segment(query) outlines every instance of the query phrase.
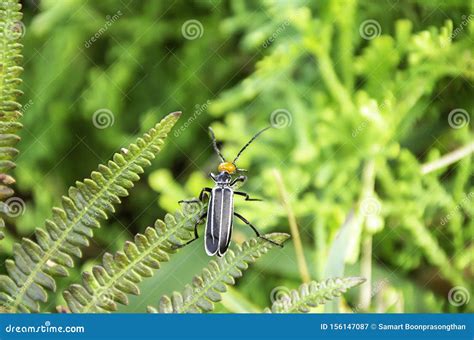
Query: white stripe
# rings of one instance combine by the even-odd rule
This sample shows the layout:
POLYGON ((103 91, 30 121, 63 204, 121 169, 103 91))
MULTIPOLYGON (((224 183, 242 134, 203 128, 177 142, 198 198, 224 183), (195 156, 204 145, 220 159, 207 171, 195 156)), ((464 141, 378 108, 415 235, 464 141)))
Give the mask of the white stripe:
POLYGON ((219 240, 218 244, 218 248, 220 248, 221 234, 223 233, 221 233, 223 225, 223 210, 224 206, 225 190, 227 189, 223 188, 222 187, 222 191, 220 215, 219 233, 219 235, 218 240, 219 240))
POLYGON ((231 235, 231 224, 233 216, 233 191, 231 188, 227 188, 225 189, 230 191, 230 210, 228 224, 226 225, 229 225, 229 230, 227 234, 226 245, 229 241, 229 239, 231 235))
MULTIPOLYGON (((215 238, 214 233, 214 229, 212 228, 214 224, 214 211, 215 199, 216 189, 218 188, 213 188, 212 191, 212 196, 211 203, 210 207, 208 211, 208 214, 210 214, 211 220, 209 226, 210 224, 211 230, 211 234, 213 242, 214 242, 215 238)), ((208 227, 207 225, 206 227, 208 227)))

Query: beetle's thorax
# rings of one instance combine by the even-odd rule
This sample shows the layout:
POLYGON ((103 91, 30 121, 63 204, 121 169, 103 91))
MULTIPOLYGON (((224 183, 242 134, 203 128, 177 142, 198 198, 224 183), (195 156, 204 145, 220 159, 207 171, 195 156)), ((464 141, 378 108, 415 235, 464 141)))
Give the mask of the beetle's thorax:
POLYGON ((228 173, 224 171, 221 171, 217 176, 213 174, 212 175, 213 178, 215 182, 218 186, 228 186, 230 183, 232 179, 232 176, 228 173))

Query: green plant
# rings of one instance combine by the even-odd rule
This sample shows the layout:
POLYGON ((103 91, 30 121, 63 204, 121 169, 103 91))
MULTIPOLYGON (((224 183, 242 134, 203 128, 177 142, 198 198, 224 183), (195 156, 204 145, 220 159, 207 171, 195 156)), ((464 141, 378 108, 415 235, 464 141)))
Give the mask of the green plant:
MULTIPOLYGON (((40 311, 38 301, 46 302, 48 297, 45 288, 56 291, 55 276, 68 276, 67 267, 74 267, 72 256, 81 257, 81 248, 89 244, 88 238, 93 238, 92 228, 99 228, 101 220, 107 219, 109 214, 114 212, 114 205, 120 203, 120 197, 127 196, 129 190, 138 179, 143 170, 160 150, 165 138, 181 113, 171 113, 135 143, 115 155, 107 165, 100 165, 98 169, 91 174, 91 179, 85 179, 69 189, 69 196, 64 196, 62 208, 53 208, 53 217, 46 221, 45 228, 36 228, 37 243, 25 237, 21 243, 14 246, 14 260, 6 260, 7 275, 0 276, 1 301, 5 310, 9 312, 17 312, 40 311)), ((144 234, 136 234, 135 243, 127 241, 123 250, 113 255, 106 253, 103 258, 103 266, 94 266, 92 273, 84 272, 82 285, 73 284, 63 292, 71 312, 100 312, 116 310, 116 301, 124 304, 128 303, 126 294, 139 294, 137 284, 145 277, 151 277, 154 269, 158 269, 161 262, 169 260, 169 255, 177 251, 172 246, 183 244, 192 238, 191 232, 204 207, 187 216, 177 212, 175 216, 167 215, 164 221, 158 220, 155 224, 155 228, 148 228, 144 234)), ((236 253, 229 251, 223 259, 212 261, 202 277, 196 277, 194 281, 194 290, 188 285, 184 296, 174 294, 174 312, 205 310, 212 310, 212 304, 206 297, 215 302, 219 299, 216 290, 222 291, 222 283, 234 284, 234 278, 241 274, 240 270, 247 269, 247 262, 253 261, 267 251, 272 244, 265 240, 257 239, 244 244, 236 253)), ((283 234, 269 234, 268 238, 278 243, 287 239, 289 235, 283 234)), ((160 308, 164 311, 171 311, 165 305, 172 302, 164 298, 160 308)))
MULTIPOLYGON (((221 300, 221 293, 225 292, 226 286, 235 284, 235 279, 242 276, 242 272, 248 268, 248 264, 255 261, 275 245, 260 238, 243 243, 242 247, 237 247, 236 251, 229 250, 223 257, 216 260, 212 260, 207 267, 203 270, 202 274, 194 277, 192 285, 187 285, 184 290, 183 294, 175 292, 170 299, 167 295, 162 297, 159 304, 159 309, 149 306, 147 311, 155 313, 159 312, 166 313, 175 313, 208 312, 214 310, 214 303, 221 300)), ((282 243, 288 239, 289 235, 276 233, 265 235, 266 238, 277 243, 282 243)))
MULTIPOLYGON (((241 157, 239 165, 250 170, 245 190, 266 200, 254 205, 236 200, 236 208, 265 234, 289 230, 293 239, 282 249, 259 259, 212 309, 217 312, 259 312, 269 305, 269 293, 274 287, 303 288, 292 300, 285 298, 279 303, 321 302, 319 294, 336 282, 335 296, 344 286, 344 277, 366 277, 361 286, 310 310, 330 312, 473 312, 472 298, 463 304, 451 302, 457 288, 472 292, 474 213, 472 104, 474 4, 457 0, 380 2, 348 0, 308 1, 136 1, 126 5, 115 1, 23 1, 23 26, 18 1, 8 0, 0 3, 1 44, 0 169, 4 164, 1 211, 11 211, 7 195, 24 200, 27 209, 16 217, 6 214, 0 251, 0 262, 7 260, 3 273, 2 305, 8 307, 25 277, 37 277, 22 294, 27 299, 11 311, 29 310, 54 311, 55 305, 74 312, 144 311, 149 298, 166 295, 198 273, 209 262, 198 241, 178 252, 171 251, 169 243, 187 239, 194 213, 179 210, 177 200, 193 196, 210 183, 207 174, 215 169, 216 159, 207 136, 207 126, 211 123, 226 155, 234 154, 252 134, 270 123, 273 127, 241 157), (58 252, 54 269, 67 276, 51 275, 35 261, 36 275, 17 270, 27 248, 37 251, 41 235, 49 242, 57 228, 48 223, 37 230, 38 222, 50 219, 61 228, 62 212, 50 212, 53 205, 67 212, 68 205, 87 183, 77 186, 63 203, 61 196, 77 178, 85 178, 98 163, 104 164, 115 150, 125 147, 155 123, 159 112, 172 112, 178 108, 185 113, 172 131, 172 142, 135 185, 132 199, 125 199, 112 216, 107 204, 99 208, 111 218, 100 228, 85 228, 86 235, 69 232, 67 257, 58 252), (190 18, 202 26, 191 40, 183 33, 190 18), (102 111, 109 114, 108 126, 96 128, 94 116, 102 111), (20 90, 25 92, 23 107, 17 106, 20 90), (166 215, 150 229, 141 228, 166 215), (20 86, 21 62, 25 69, 20 86)), ((236 221, 233 244, 242 244, 251 234, 236 221)), ((105 215, 93 209, 94 219, 102 220, 105 215)), ((167 306, 174 309, 173 295, 169 295, 167 306)))
MULTIPOLYGON (((61 206, 53 208, 51 218, 47 219, 43 227, 35 229, 34 239, 24 237, 20 243, 13 244, 13 258, 5 261, 7 275, 0 275, 0 298, 3 312, 41 312, 40 302, 47 303, 49 291, 57 291, 57 277, 68 277, 68 268, 74 268, 74 259, 82 256, 82 249, 89 246, 89 240, 94 237, 94 229, 100 228, 102 222, 115 212, 115 206, 121 203, 121 197, 125 197, 160 150, 167 136, 182 113, 176 112, 168 115, 134 143, 114 154, 106 165, 101 164, 91 176, 69 188, 68 195, 62 197, 61 206)), ((160 268, 160 263, 169 260, 169 255, 176 252, 174 246, 182 244, 191 239, 191 231, 205 207, 201 207, 189 214, 178 213, 166 216, 164 221, 157 220, 154 228, 147 228, 144 234, 137 234, 134 242, 126 242, 123 251, 116 252, 114 256, 108 253, 103 256, 103 265, 93 267, 92 273, 84 271, 82 284, 72 284, 63 293, 71 312, 98 312, 113 311, 117 309, 116 302, 128 304, 127 294, 139 294, 138 284, 143 278, 153 276, 154 270, 160 268)), ((187 290, 184 297, 185 305, 173 307, 176 311, 212 309, 212 304, 207 300, 203 299, 204 295, 216 301, 215 289, 219 289, 221 280, 230 284, 247 266, 247 262, 253 261, 268 250, 270 242, 261 240, 253 240, 240 247, 236 255, 230 250, 225 258, 209 264, 211 269, 204 272, 204 276, 195 278, 195 291, 187 290)), ((0 102, 2 106, 2 133, 10 133, 1 137, 8 142, 16 138, 12 133, 22 125, 16 122, 21 107, 13 97, 19 94, 13 85, 19 83, 18 75, 21 68, 15 64, 20 57, 19 44, 8 41, 7 33, 12 21, 21 19, 20 4, 13 2, 2 3, 0 23, 1 35, 5 52, 2 56, 2 95, 0 102)), ((2 155, 5 164, 12 166, 9 158, 16 153, 4 149, 2 155)), ((273 234, 267 236, 276 241, 283 241, 289 236, 284 234, 273 234)))
POLYGON ((190 214, 185 215, 179 211, 175 215, 167 214, 164 220, 157 220, 153 228, 148 227, 143 234, 137 234, 132 242, 126 242, 123 251, 119 251, 113 256, 107 252, 103 257, 103 265, 93 267, 92 273, 83 272, 83 285, 73 284, 63 293, 71 311, 77 313, 115 311, 117 307, 116 302, 128 304, 127 294, 138 295, 140 291, 137 285, 144 278, 153 276, 154 270, 159 269, 162 262, 169 261, 169 256, 177 251, 173 246, 180 245, 192 239, 194 225, 202 213, 202 208, 194 211, 190 214))
MULTIPOLYGON (((385 288, 375 291, 381 296, 393 289, 399 297, 391 301, 404 301, 404 310, 409 312, 453 310, 448 298, 451 290, 458 286, 472 292, 474 258, 472 249, 473 221, 473 167, 472 96, 474 23, 471 4, 447 1, 442 11, 431 2, 417 1, 390 6, 386 4, 336 0, 315 3, 274 1, 260 3, 242 2, 234 6, 222 26, 228 34, 238 37, 242 49, 259 56, 254 69, 241 81, 219 94, 209 107, 210 114, 223 121, 212 124, 216 134, 224 143, 224 154, 231 154, 252 132, 240 127, 271 124, 277 129, 265 137, 265 142, 250 149, 245 159, 259 176, 250 179, 246 186, 268 197, 282 196, 280 201, 265 202, 258 211, 249 210, 245 213, 256 224, 270 229, 287 222, 301 236, 301 246, 295 236, 295 255, 297 259, 299 275, 291 268, 281 269, 283 276, 305 281, 309 275, 321 282, 339 273, 352 272, 367 278, 359 293, 360 311, 377 311, 374 287, 380 282, 389 282, 385 288), (345 243, 337 239, 350 215, 347 229, 345 243)), ((165 196, 159 200, 164 210, 175 191, 165 191, 161 183, 168 174, 158 171, 150 176, 153 187, 165 196)), ((193 187, 199 172, 190 175, 188 187, 193 187)), ((473 311, 473 303, 460 306, 457 310, 473 311)))
MULTIPOLYGON (((226 292, 226 286, 235 285, 235 279, 242 276, 242 272, 248 268, 248 264, 255 261, 259 257, 275 245, 259 238, 244 243, 241 247, 237 247, 236 251, 229 250, 223 257, 209 263, 208 267, 203 270, 202 274, 194 277, 192 285, 187 285, 182 293, 174 292, 171 298, 165 295, 161 298, 158 309, 149 305, 148 311, 152 313, 194 313, 209 312, 214 309, 214 303, 221 300, 221 293, 226 292)), ((356 286, 365 281, 361 278, 332 279, 320 284, 313 282, 301 286, 300 291, 292 291, 287 299, 281 297, 273 303, 272 311, 282 313, 309 312, 311 307, 315 307, 340 295, 348 289, 356 286)), ((266 238, 277 243, 283 243, 290 235, 278 233, 264 235, 266 238)))
POLYGON ((69 189, 69 196, 63 196, 61 208, 53 208, 52 217, 45 222, 44 228, 37 228, 35 234, 37 242, 25 238, 14 246, 14 260, 8 259, 5 264, 9 275, 0 276, 1 300, 5 309, 11 312, 39 311, 38 301, 46 302, 48 297, 45 288, 54 291, 56 287, 54 276, 68 276, 67 267, 74 267, 73 256, 81 258, 81 247, 86 247, 89 243, 88 239, 93 237, 93 228, 99 228, 101 220, 107 219, 108 215, 116 210, 113 206, 121 202, 120 197, 128 196, 128 191, 140 177, 140 175, 159 151, 168 133, 179 117, 181 113, 171 113, 141 138, 118 153, 105 165, 99 165, 98 170, 91 173, 91 177, 81 182, 76 182, 76 186, 69 189))
MULTIPOLYGON (((3 202, 13 195, 13 190, 9 187, 16 182, 8 173, 16 164, 11 160, 19 153, 15 146, 19 140, 17 133, 22 126, 18 120, 22 116, 21 107, 17 98, 23 93, 18 88, 21 83, 20 75, 23 69, 20 65, 22 58, 21 50, 22 46, 20 42, 23 26, 20 25, 22 17, 21 6, 17 1, 9 0, 0 2, 0 29, 1 33, 0 40, 0 112, 0 214, 8 214, 10 209, 9 205, 3 202)), ((0 216, 0 228, 4 228, 4 221, 2 216, 0 216)), ((0 239, 3 238, 3 233, 0 229, 0 239)))
POLYGON ((332 300, 334 298, 340 296, 349 289, 363 283, 365 279, 358 277, 347 277, 349 278, 338 279, 340 278, 330 279, 320 283, 313 281, 309 283, 302 284, 299 289, 290 291, 287 296, 281 297, 275 301, 270 308, 265 309, 265 312, 272 313, 285 313, 308 312, 313 308, 332 300))

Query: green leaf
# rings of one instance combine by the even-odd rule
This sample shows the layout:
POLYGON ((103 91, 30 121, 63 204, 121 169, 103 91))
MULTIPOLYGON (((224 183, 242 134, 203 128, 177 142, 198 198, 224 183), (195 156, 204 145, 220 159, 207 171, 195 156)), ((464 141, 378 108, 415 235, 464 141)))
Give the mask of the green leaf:
POLYGON ((339 278, 329 279, 320 283, 313 281, 309 283, 302 284, 298 290, 291 290, 289 294, 273 302, 271 309, 267 308, 264 312, 271 313, 297 313, 299 312, 306 313, 310 311, 310 307, 316 307, 329 301, 336 297, 339 297, 349 289, 365 282, 365 279, 360 277, 350 277, 346 278, 339 278))
MULTIPOLYGON (((214 309, 214 303, 221 300, 221 293, 226 292, 226 285, 235 285, 235 279, 241 276, 243 271, 247 269, 249 263, 253 263, 275 245, 261 238, 255 238, 248 241, 244 242, 242 246, 237 245, 235 252, 229 249, 223 257, 210 261, 209 265, 203 270, 201 274, 194 277, 192 284, 186 285, 183 293, 174 292, 171 297, 163 296, 157 308, 149 305, 148 312, 153 313, 192 313, 209 312, 214 309)), ((268 239, 280 244, 287 240, 290 236, 284 233, 272 233, 272 234, 263 235, 268 239)))
MULTIPOLYGON (((333 241, 329 251, 324 273, 324 278, 336 277, 340 277, 344 276, 345 265, 350 254, 359 242, 361 230, 361 224, 360 217, 353 212, 355 211, 350 211, 344 222, 333 241)), ((336 298, 325 306, 325 312, 330 313, 335 313, 339 312, 339 302, 336 298)))
POLYGON ((98 170, 91 173, 91 178, 86 179, 82 182, 76 182, 76 186, 69 189, 69 196, 63 196, 61 208, 53 208, 52 217, 46 221, 44 228, 37 228, 35 232, 36 242, 26 238, 14 247, 14 260, 7 260, 6 265, 8 276, 0 276, 0 301, 9 312, 20 312, 39 311, 38 301, 47 302, 47 294, 44 288, 54 291, 56 287, 54 276, 68 276, 67 268, 74 265, 72 256, 81 257, 81 247, 88 246, 89 240, 93 235, 93 228, 99 228, 101 220, 107 219, 109 215, 115 211, 114 206, 121 202, 120 197, 127 196, 129 190, 139 178, 144 168, 150 165, 151 161, 160 150, 167 135, 181 114, 178 112, 167 115, 164 119, 141 138, 118 153, 105 165, 99 165, 98 170))
POLYGON ((123 251, 119 251, 114 255, 107 253, 103 256, 102 266, 96 266, 92 269, 92 273, 86 271, 82 275, 82 285, 74 284, 62 293, 71 311, 75 313, 108 312, 117 310, 117 303, 128 304, 127 294, 140 295, 138 284, 145 278, 153 276, 156 270, 160 268, 161 263, 169 260, 169 255, 176 252, 175 245, 182 245, 194 237, 192 232, 204 209, 204 205, 199 205, 195 209, 177 212, 173 215, 168 213, 164 220, 157 220, 153 228, 149 226, 143 234, 137 234, 133 242, 126 241, 123 251))
MULTIPOLYGON (((18 88, 22 81, 19 77, 23 69, 20 65, 22 58, 22 46, 19 42, 22 38, 24 27, 21 22, 22 16, 21 10, 21 5, 18 0, 0 1, 0 114, 0 202, 13 195, 13 190, 9 187, 16 182, 8 173, 16 164, 11 160, 19 153, 15 146, 20 139, 17 133, 23 126, 18 121, 22 115, 21 110, 22 106, 18 102, 18 97, 23 94, 18 88)), ((0 216, 0 228, 3 228, 4 222, 0 216)), ((5 236, 0 231, 0 240, 5 236)))

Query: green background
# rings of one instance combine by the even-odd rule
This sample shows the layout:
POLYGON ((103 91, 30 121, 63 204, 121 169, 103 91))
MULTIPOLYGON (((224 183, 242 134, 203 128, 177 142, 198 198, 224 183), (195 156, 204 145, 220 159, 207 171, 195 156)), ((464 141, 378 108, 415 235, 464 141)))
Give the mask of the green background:
MULTIPOLYGON (((80 278, 80 272, 96 264, 104 252, 113 252, 155 220, 179 208, 177 200, 197 196, 202 187, 212 185, 207 173, 215 171, 219 160, 213 152, 207 132, 208 125, 213 126, 225 156, 231 158, 256 131, 270 124, 276 127, 266 132, 244 153, 238 165, 249 170, 249 180, 242 189, 266 202, 237 202, 237 209, 263 232, 290 232, 288 214, 295 214, 309 276, 315 280, 344 275, 371 276, 364 291, 371 296, 361 299, 361 287, 353 290, 340 302, 339 311, 406 312, 474 312, 473 298, 459 305, 451 301, 456 291, 471 293, 474 272, 473 169, 472 156, 425 174, 422 166, 473 142, 474 10, 473 1, 354 1, 120 1, 49 0, 24 2, 23 125, 16 171, 16 195, 27 202, 23 216, 9 221, 0 256, 10 257, 13 242, 42 225, 69 186, 86 177, 116 151, 130 143, 171 111, 184 111, 163 152, 111 218, 103 224, 69 278, 60 280, 58 291, 50 300, 49 311, 64 303, 60 291, 80 278), (93 113, 106 112, 114 120, 98 129, 93 113), (287 205, 282 204, 281 189, 287 192, 287 205), (453 114, 460 114, 461 121, 453 121, 453 114)), ((219 312, 260 311, 276 293, 300 286, 303 280, 294 241, 281 250, 274 250, 250 269, 224 299, 219 312)), ((201 239, 174 256, 154 277, 141 284, 142 295, 132 298, 122 312, 144 312, 147 304, 156 304, 161 295, 181 290, 208 261, 201 239)), ((237 243, 252 236, 248 228, 236 221, 234 239, 237 243)))

